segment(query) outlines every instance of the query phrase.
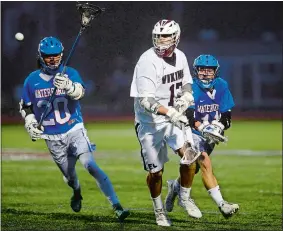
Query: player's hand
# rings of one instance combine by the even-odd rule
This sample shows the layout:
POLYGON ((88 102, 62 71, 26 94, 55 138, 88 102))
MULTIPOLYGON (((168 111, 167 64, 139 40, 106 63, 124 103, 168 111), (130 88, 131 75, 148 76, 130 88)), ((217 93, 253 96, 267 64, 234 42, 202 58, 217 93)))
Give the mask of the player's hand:
POLYGON ((174 101, 174 107, 178 112, 182 113, 187 109, 189 105, 185 100, 178 98, 177 97, 174 101))
POLYGON ((223 124, 216 120, 213 120, 211 123, 211 124, 216 126, 220 129, 220 133, 222 133, 224 129, 225 128, 223 124))
POLYGON ((194 105, 194 99, 192 94, 188 92, 186 92, 182 95, 178 95, 179 97, 174 100, 174 107, 177 111, 181 113, 185 112, 188 108, 189 107, 193 105, 194 105))
POLYGON ((198 131, 203 132, 204 128, 210 125, 211 124, 207 121, 204 121, 204 122, 200 124, 197 128, 198 131))
POLYGON ((220 142, 217 142, 210 137, 209 136, 209 131, 210 133, 213 129, 212 125, 207 121, 205 121, 202 123, 198 126, 197 125, 197 130, 201 132, 202 136, 205 137, 208 143, 210 144, 214 143, 217 144, 220 142))
POLYGON ((223 134, 224 125, 219 122, 215 120, 210 124, 208 122, 208 125, 204 124, 201 125, 198 130, 201 131, 203 136, 207 139, 209 143, 212 143, 219 144, 219 142, 226 142, 228 141, 227 137, 224 137, 223 134), (203 125, 203 127, 201 126, 203 125))
POLYGON ((173 124, 181 129, 182 129, 182 123, 186 125, 188 125, 188 120, 186 116, 176 110, 175 108, 169 107, 168 110, 167 114, 166 114, 169 118, 170 122, 174 123, 173 124))
POLYGON ((61 73, 57 73, 54 78, 53 82, 54 86, 58 88, 59 89, 66 90, 66 91, 70 90, 73 84, 73 82, 69 79, 67 74, 61 75, 61 73))
POLYGON ((35 118, 34 114, 30 114, 25 117, 25 127, 30 136, 32 140, 36 140, 41 138, 41 134, 42 136, 44 129, 42 125, 40 130, 39 128, 38 130, 38 123, 36 119, 35 118))

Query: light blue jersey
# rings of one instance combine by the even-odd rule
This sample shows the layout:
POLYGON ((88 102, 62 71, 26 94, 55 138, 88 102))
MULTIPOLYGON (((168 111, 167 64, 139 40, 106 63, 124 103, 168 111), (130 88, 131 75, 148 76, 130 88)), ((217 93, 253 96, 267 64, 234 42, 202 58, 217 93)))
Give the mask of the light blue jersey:
POLYGON ((219 120, 222 113, 227 111, 233 108, 235 104, 227 83, 223 78, 217 77, 215 82, 213 91, 209 91, 200 87, 195 80, 192 86, 193 90, 193 94, 195 102, 195 119, 200 122, 207 121, 212 122, 212 120, 219 120))
MULTIPOLYGON (((67 132, 77 124, 83 122, 80 104, 78 100, 73 100, 66 94, 64 90, 57 89, 56 94, 49 111, 46 117, 43 122, 44 130, 44 134, 48 135, 52 135, 63 134, 67 132)), ((24 83, 23 91, 22 95, 22 99, 25 105, 31 105, 37 121, 39 121, 41 116, 54 89, 53 80, 54 76, 44 74, 40 69, 29 74, 24 83)), ((78 72, 74 68, 68 67, 65 72, 68 76, 73 82, 77 82, 85 86, 78 72)))

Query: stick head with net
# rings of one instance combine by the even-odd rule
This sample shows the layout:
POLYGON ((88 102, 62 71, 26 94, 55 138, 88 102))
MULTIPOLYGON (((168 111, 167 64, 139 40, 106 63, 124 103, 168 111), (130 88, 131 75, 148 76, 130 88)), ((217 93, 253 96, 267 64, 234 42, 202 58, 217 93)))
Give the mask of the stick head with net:
POLYGON ((196 161, 197 159, 201 154, 201 152, 195 148, 187 141, 186 141, 183 146, 184 154, 180 161, 180 164, 189 165, 190 165, 196 161))
POLYGON ((183 146, 183 150, 184 154, 180 161, 180 164, 189 165, 190 165, 197 160, 197 159, 201 154, 201 153, 197 148, 192 146, 190 142, 188 141, 186 131, 187 130, 185 125, 183 124, 181 125, 182 129, 184 140, 185 141, 183 146))
POLYGON ((95 18, 99 16, 105 9, 103 8, 101 8, 93 4, 87 2, 85 3, 77 2, 77 9, 79 10, 81 17, 81 26, 84 28, 90 26, 91 21, 95 18))
POLYGON ((222 130, 222 129, 215 125, 211 124, 205 127, 204 127, 202 132, 203 136, 209 143, 213 143, 218 144, 222 142, 226 143, 228 142, 228 138, 222 135, 224 134, 222 130))

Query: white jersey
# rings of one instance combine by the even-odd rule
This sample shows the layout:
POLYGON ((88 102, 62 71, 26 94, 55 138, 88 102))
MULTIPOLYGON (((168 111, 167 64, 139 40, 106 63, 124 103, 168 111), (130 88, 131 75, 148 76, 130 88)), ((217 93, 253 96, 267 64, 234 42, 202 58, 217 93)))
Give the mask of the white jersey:
POLYGON ((162 123, 166 121, 169 121, 167 117, 163 115, 155 115, 155 114, 145 110, 140 104, 138 100, 139 97, 152 97, 162 105, 166 107, 173 106, 174 99, 181 90, 182 86, 189 83, 192 84, 193 82, 190 72, 186 56, 183 52, 176 48, 174 51, 176 55, 176 65, 172 66, 156 55, 154 48, 151 48, 142 54, 135 68, 131 87, 130 96, 135 98, 134 102, 135 121, 139 123, 162 123))

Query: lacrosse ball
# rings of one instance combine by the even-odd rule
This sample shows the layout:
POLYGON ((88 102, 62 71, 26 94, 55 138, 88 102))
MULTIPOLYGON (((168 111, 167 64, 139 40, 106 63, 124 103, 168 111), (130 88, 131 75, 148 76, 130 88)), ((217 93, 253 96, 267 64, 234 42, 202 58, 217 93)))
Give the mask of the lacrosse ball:
POLYGON ((24 35, 21 33, 19 32, 15 34, 15 38, 19 41, 22 41, 24 39, 24 35))

